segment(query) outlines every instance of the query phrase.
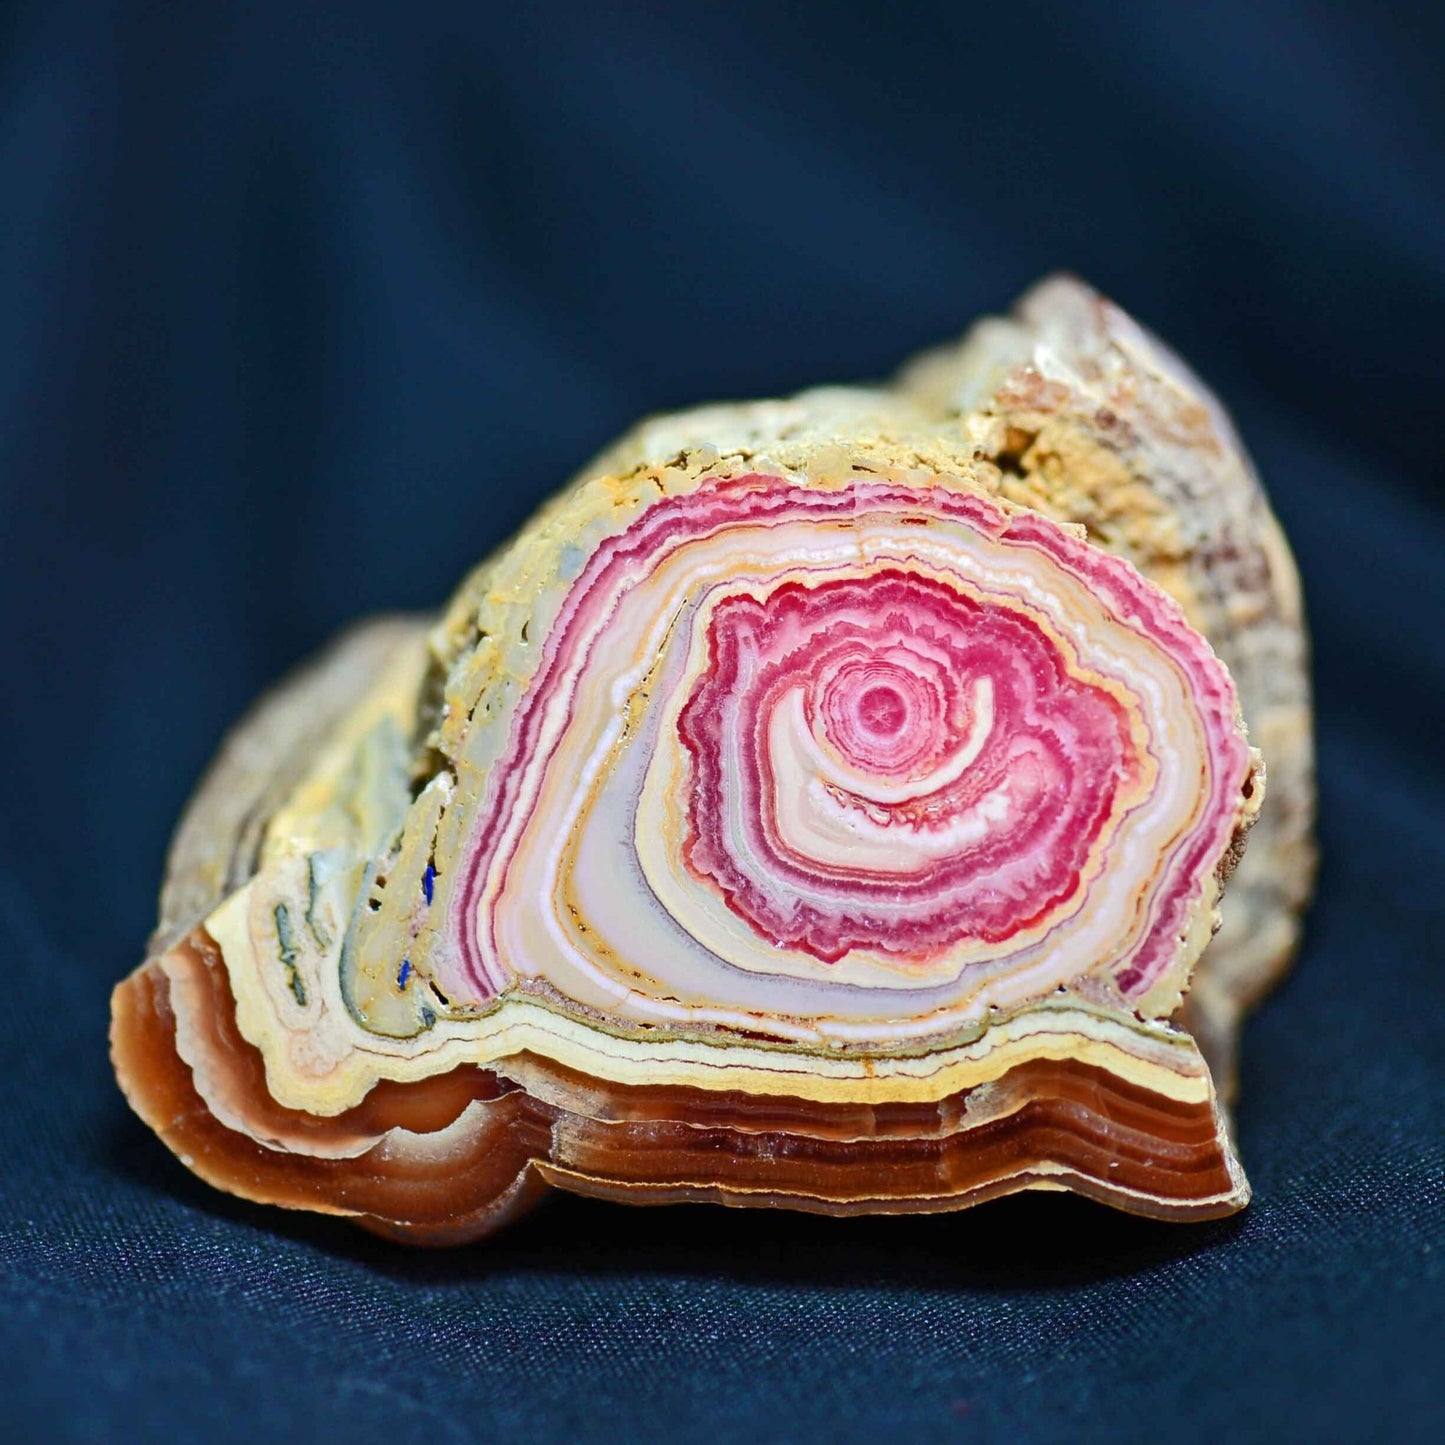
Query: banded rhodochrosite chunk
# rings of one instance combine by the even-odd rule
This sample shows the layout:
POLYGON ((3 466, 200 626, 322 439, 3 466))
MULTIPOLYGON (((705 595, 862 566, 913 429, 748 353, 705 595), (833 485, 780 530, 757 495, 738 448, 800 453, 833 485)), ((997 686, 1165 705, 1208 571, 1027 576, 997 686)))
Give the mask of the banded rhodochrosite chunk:
POLYGON ((376 1230, 439 1243, 477 1237, 552 1185, 616 1198, 786 1204, 831 1212, 953 1208, 1020 1188, 1069 1188, 1138 1212, 1185 1218, 1229 1212, 1248 1198, 1204 1057, 1178 1020, 1194 972, 1207 982, 1221 891, 1263 802, 1263 766, 1243 727, 1254 697, 1282 758, 1287 800, 1247 896, 1276 945, 1232 950, 1196 1018, 1226 1071, 1241 998, 1279 970, 1307 884, 1282 875, 1309 867, 1308 724, 1297 592, 1287 553, 1218 408, 1158 345, 1075 282, 1053 282, 1024 303, 1015 334, 982 329, 957 356, 929 359, 892 391, 839 391, 658 419, 622 441, 463 586, 436 626, 395 622, 360 631, 263 705, 230 741, 179 830, 151 959, 117 990, 113 1041, 120 1078, 137 1109, 199 1173, 251 1197, 352 1215, 376 1230), (1242 661, 1243 698, 1225 663, 1242 661))

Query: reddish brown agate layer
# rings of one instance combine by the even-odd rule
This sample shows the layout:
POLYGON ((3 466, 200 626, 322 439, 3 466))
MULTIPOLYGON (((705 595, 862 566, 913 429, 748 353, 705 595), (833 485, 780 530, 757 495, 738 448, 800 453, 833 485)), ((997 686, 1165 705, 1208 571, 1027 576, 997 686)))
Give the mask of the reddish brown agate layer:
POLYGON ((533 1057, 516 1060, 518 1079, 468 1065, 411 1085, 378 1084, 364 1102, 329 1120, 279 1106, 268 1096, 261 1054, 237 1033, 226 971, 214 944, 200 929, 159 963, 136 972, 117 989, 111 1045, 121 1078, 146 1080, 131 1102, 187 1167, 215 1186, 248 1199, 346 1216, 379 1233, 423 1245, 450 1245, 481 1237, 531 1207, 549 1187, 633 1203, 710 1202, 743 1206, 781 1206, 834 1215, 947 1211, 1029 1187, 1062 1187, 1132 1212, 1163 1218, 1209 1218, 1234 1212, 1248 1195, 1220 1139, 1216 1112, 1207 1100, 1186 1103, 1153 1093, 1107 1071, 1069 1060, 1028 1062, 989 1085, 929 1104, 819 1108, 805 1100, 667 1087, 607 1086, 533 1057), (225 1127, 197 1091, 195 1073, 227 1077, 251 1135, 225 1127), (185 992, 190 1063, 178 1054, 173 988, 185 992))
POLYGON ((1206 1055, 1230 1086, 1236 1020, 1290 955, 1312 867, 1308 692, 1297 586, 1284 543, 1218 405, 1159 345, 1075 282, 1054 282, 884 390, 840 390, 656 419, 618 443, 463 584, 436 625, 396 620, 361 629, 260 705, 232 736, 179 826, 148 961, 115 992, 116 1071, 134 1107, 197 1174, 246 1197, 349 1216, 378 1231, 437 1244, 476 1238, 510 1218, 549 1186, 641 1202, 766 1203, 836 1213, 951 1209, 1022 1188, 1069 1189, 1144 1215, 1184 1219, 1228 1213, 1248 1199, 1206 1055))

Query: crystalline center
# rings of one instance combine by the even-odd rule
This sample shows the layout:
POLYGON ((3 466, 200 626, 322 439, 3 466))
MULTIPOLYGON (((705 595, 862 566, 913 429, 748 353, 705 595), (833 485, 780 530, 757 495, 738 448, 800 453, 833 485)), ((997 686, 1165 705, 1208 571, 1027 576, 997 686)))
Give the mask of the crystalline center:
POLYGON ((977 602, 921 576, 890 571, 757 600, 737 598, 715 610, 710 639, 718 665, 700 681, 679 722, 694 772, 688 855, 696 876, 709 879, 762 937, 830 961, 857 947, 925 958, 962 941, 1006 939, 1072 894, 1118 790, 1139 765, 1121 708, 1105 690, 1070 678, 1046 636, 1019 613, 977 602), (725 734, 741 738, 735 773, 723 766, 725 734))

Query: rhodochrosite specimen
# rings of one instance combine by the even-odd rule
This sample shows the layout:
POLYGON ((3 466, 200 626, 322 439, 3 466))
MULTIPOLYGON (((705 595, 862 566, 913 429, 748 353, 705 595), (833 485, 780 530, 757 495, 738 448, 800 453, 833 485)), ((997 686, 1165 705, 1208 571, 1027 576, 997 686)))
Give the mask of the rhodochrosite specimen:
POLYGON ((381 1232, 436 1244, 477 1238, 553 1187, 635 1202, 706 1200, 842 1212, 952 1209, 1022 1188, 1067 1188, 1141 1214, 1190 1219, 1238 1210, 1248 1197, 1215 1084, 1228 1090, 1237 1017, 1288 961, 1311 876, 1310 732, 1298 587, 1286 546, 1220 408, 1179 363, 1115 309, 1074 281, 1054 280, 883 390, 820 390, 789 401, 711 408, 643 424, 466 581, 439 621, 372 623, 262 703, 230 739, 179 828, 149 959, 115 992, 113 1046, 121 1082, 135 1109, 197 1174, 248 1198, 348 1215, 381 1232))

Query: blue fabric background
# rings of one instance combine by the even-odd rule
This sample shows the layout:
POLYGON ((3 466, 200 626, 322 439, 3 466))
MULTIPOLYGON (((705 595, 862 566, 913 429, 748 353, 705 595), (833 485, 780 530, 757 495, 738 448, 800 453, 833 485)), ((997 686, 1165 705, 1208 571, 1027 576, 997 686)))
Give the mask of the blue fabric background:
POLYGON ((599 5, 127 5, 50 0, 0 12, 0 573, 5 641, 0 909, 8 988, 0 1019, 0 1436, 19 1441, 996 1441, 1437 1441, 1445 1437, 1445 761, 1445 476, 1445 101, 1442 8, 1269 0, 1187 4, 599 5), (1058 265, 1078 270, 1170 339, 1223 393, 1259 462, 1302 561, 1317 643, 1325 863, 1304 957, 1246 1033, 1240 1134, 1257 1201, 1241 1219, 1193 1228, 1148 1225, 1067 1198, 1016 1199, 943 1219, 833 1221, 696 1208, 642 1211, 562 1199, 490 1244, 442 1256, 410 1255, 337 1225, 241 1206, 198 1185, 124 1109, 105 1059, 107 991, 141 956, 170 825, 224 728, 261 687, 361 612, 432 605, 594 448, 646 410, 883 373, 1058 265))

